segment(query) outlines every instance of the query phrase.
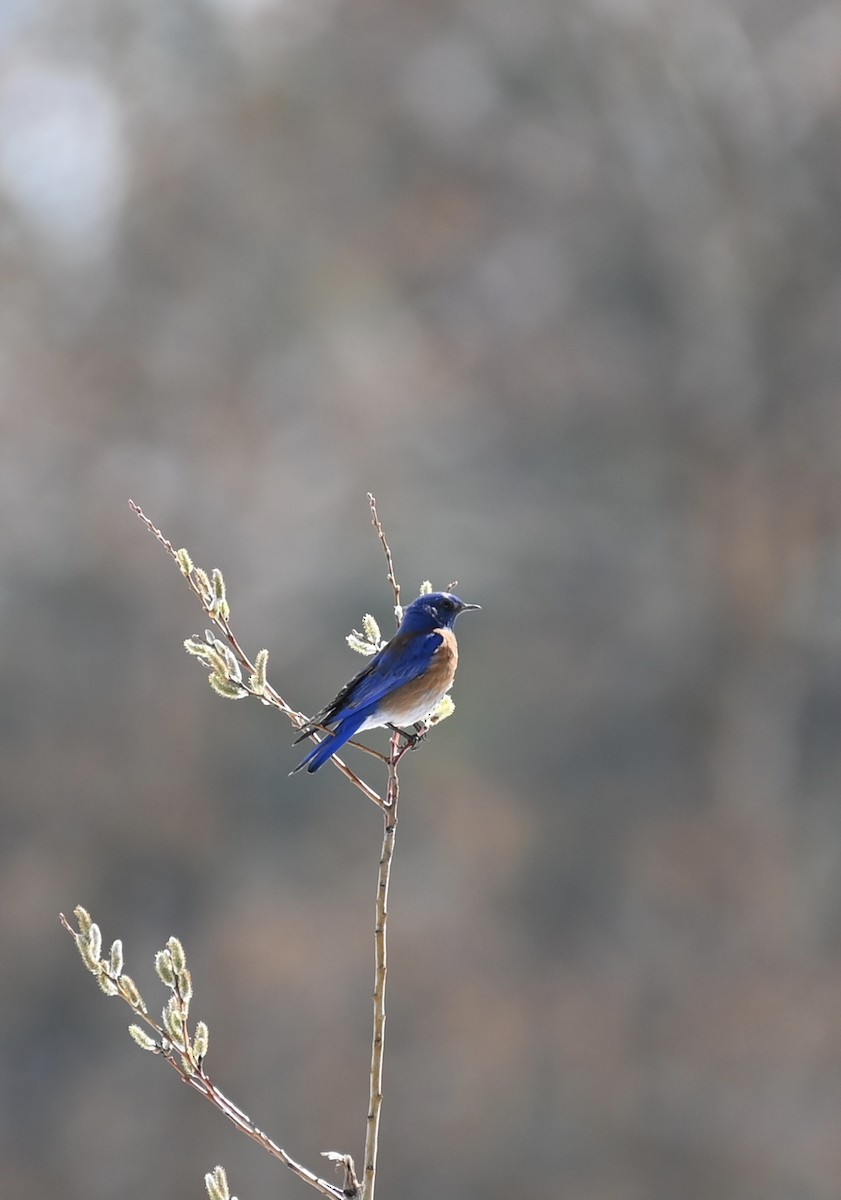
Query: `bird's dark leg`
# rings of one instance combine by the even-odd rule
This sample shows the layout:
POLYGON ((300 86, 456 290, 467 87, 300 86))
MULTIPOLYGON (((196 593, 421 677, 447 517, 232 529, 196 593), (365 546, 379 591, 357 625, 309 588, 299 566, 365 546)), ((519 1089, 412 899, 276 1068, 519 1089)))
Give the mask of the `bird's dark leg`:
POLYGON ((392 723, 388 723, 388 728, 405 738, 409 748, 415 749, 420 742, 425 739, 428 731, 428 726, 423 722, 416 722, 411 731, 402 728, 392 723))

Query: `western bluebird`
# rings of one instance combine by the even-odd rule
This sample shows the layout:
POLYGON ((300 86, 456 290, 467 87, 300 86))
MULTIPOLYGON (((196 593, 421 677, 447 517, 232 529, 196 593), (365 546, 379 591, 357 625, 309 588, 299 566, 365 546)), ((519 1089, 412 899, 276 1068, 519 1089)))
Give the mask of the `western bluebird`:
POLYGON ((346 684, 332 701, 303 727, 294 745, 322 726, 333 726, 326 737, 309 752, 292 773, 304 767, 311 773, 316 771, 351 738, 360 731, 388 725, 405 727, 421 720, 429 714, 452 685, 458 661, 458 649, 453 627, 460 612, 481 608, 447 592, 432 592, 418 597, 406 608, 398 631, 389 643, 374 655, 364 669, 346 684))

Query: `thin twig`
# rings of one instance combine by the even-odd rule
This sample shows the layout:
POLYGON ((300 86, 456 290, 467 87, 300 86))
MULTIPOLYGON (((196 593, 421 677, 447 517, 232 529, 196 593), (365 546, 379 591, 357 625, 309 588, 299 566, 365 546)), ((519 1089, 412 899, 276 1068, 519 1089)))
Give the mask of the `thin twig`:
POLYGON ((332 1200, 348 1200, 345 1192, 294 1160, 264 1132, 255 1126, 253 1122, 216 1087, 202 1069, 188 1073, 181 1070, 173 1055, 166 1055, 167 1060, 176 1070, 184 1082, 205 1097, 241 1131, 289 1168, 296 1176, 332 1200))
MULTIPOLYGON (((155 1036, 155 1052, 171 1066, 185 1083, 207 1099, 241 1131, 289 1168, 299 1178, 333 1200, 348 1200, 347 1193, 314 1173, 295 1160, 254 1124, 252 1120, 220 1091, 205 1072, 202 1062, 195 1055, 186 1022, 187 1004, 176 983, 172 988, 179 1000, 184 1018, 182 1049, 174 1047, 170 1034, 151 1016, 141 1000, 139 1005, 127 1000, 137 1019, 143 1021, 155 1036)), ((78 935, 63 913, 59 913, 61 923, 74 940, 78 942, 78 935)), ((118 992, 120 977, 107 971, 107 977, 118 992)))
MULTIPOLYGON (((178 566, 191 589, 198 599, 206 616, 219 630, 234 653, 241 667, 250 674, 254 673, 254 665, 241 646, 232 629, 228 618, 215 611, 208 596, 201 589, 195 570, 188 572, 184 571, 174 546, 146 515, 136 502, 129 500, 130 507, 178 566)), ((295 728, 299 729, 309 722, 307 716, 291 707, 274 687, 268 684, 258 698, 266 700, 289 718, 295 728)), ((334 755, 331 760, 335 767, 372 802, 382 807, 384 802, 375 790, 362 779, 338 757, 334 755)), ((353 741, 348 743, 385 762, 385 755, 359 742, 353 741)), ((240 685, 252 695, 256 694, 244 682, 240 685)))
POLYGON ((378 1146, 383 1094, 383 1071, 386 1011, 388 898, 398 819, 399 778, 398 765, 409 744, 396 731, 391 738, 388 781, 386 803, 383 810, 384 828, 377 883, 375 930, 375 978, 373 998, 373 1032, 362 1190, 363 1200, 374 1200, 378 1154, 378 1146))
MULTIPOLYGON (((398 763, 414 742, 396 730, 391 737, 388 759, 360 743, 352 743, 388 762, 388 779, 386 797, 382 799, 335 756, 332 760, 348 779, 382 809, 384 823, 382 847, 378 870, 375 910, 375 975, 373 999, 373 1030, 362 1188, 362 1200, 374 1200, 378 1155, 378 1145, 383 1098, 383 1072, 386 1014, 388 899, 396 836, 399 789, 398 763)), ((321 1179, 293 1160, 261 1131, 211 1083, 200 1062, 192 1069, 173 1053, 161 1051, 184 1081, 207 1098, 241 1130, 281 1161, 303 1180, 335 1200, 346 1200, 347 1195, 356 1195, 356 1188, 343 1191, 321 1179)), ((208 617, 222 633, 242 668, 254 675, 255 669, 237 640, 226 616, 213 609, 211 597, 206 596, 194 571, 184 571, 177 551, 134 501, 129 501, 131 508, 181 568, 208 617)), ((395 574, 392 553, 379 516, 374 494, 367 493, 373 524, 385 555, 388 581, 393 591, 395 615, 399 626, 401 611, 401 590, 395 574)), ((293 710, 274 689, 267 685, 261 696, 285 713, 298 729, 307 722, 304 715, 293 710)), ((149 1017, 146 1023, 162 1033, 149 1017)))
MULTIPOLYGON (((373 999, 373 1030, 362 1188, 362 1200, 374 1200, 378 1157, 378 1146, 383 1097, 383 1073, 386 1015, 388 899, 398 817, 399 781, 398 766, 403 755, 412 743, 396 730, 390 740, 387 792, 383 810, 383 839, 378 872, 375 911, 375 975, 373 999)), ((400 586, 395 576, 392 553, 379 516, 375 496, 369 492, 368 497, 373 523, 386 558, 388 580, 393 590, 396 616, 399 624, 400 600, 400 586)))
POLYGON ((399 612, 401 608, 401 589, 395 575, 392 554, 381 522, 378 513, 376 498, 371 492, 367 496, 372 516, 372 522, 382 546, 385 555, 387 566, 387 579, 393 590, 394 598, 395 616, 398 626, 400 622, 399 612))

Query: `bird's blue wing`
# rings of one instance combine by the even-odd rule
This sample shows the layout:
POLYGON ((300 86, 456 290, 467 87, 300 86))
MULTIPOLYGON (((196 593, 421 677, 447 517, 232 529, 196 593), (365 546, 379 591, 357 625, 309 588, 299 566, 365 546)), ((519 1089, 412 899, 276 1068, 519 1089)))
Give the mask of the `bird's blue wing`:
POLYGON ((334 720, 339 714, 343 718, 358 712, 364 708, 374 709, 379 702, 398 688, 422 676, 428 668, 434 654, 443 642, 442 636, 435 632, 418 636, 410 633, 398 635, 377 654, 367 670, 361 673, 347 686, 347 692, 338 696, 331 707, 334 712, 334 720))
POLYGON ((369 661, 365 668, 344 685, 335 698, 300 730, 295 742, 301 741, 320 726, 327 726, 359 713, 363 708, 372 713, 378 703, 397 688, 418 678, 427 670, 435 652, 443 642, 442 636, 435 632, 421 634, 409 633, 397 635, 369 661))

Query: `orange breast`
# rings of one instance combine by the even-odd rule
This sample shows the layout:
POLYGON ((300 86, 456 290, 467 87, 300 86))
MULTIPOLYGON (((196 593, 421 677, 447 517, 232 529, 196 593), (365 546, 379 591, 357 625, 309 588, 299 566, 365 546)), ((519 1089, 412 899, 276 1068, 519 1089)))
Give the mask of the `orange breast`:
POLYGON ((450 687, 453 681, 458 661, 458 650, 454 632, 448 628, 435 631, 443 637, 442 645, 435 651, 428 670, 422 677, 402 686, 394 692, 380 710, 380 715, 393 724, 408 725, 420 720, 428 714, 450 687))

